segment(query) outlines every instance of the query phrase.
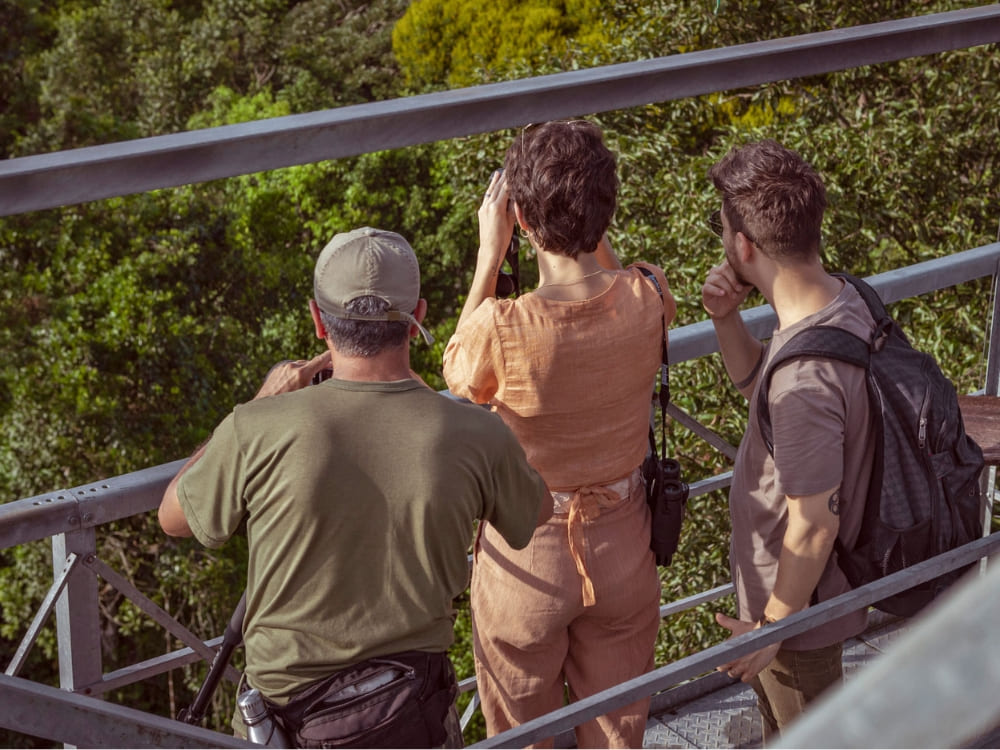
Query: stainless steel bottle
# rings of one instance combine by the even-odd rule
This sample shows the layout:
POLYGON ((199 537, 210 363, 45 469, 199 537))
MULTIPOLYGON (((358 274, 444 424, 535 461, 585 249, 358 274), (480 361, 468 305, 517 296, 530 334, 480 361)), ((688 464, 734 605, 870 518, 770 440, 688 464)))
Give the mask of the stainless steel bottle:
POLYGON ((239 710, 247 729, 247 737, 251 742, 262 745, 279 748, 287 748, 292 747, 280 726, 275 722, 263 697, 257 689, 252 688, 238 695, 237 702, 239 710))

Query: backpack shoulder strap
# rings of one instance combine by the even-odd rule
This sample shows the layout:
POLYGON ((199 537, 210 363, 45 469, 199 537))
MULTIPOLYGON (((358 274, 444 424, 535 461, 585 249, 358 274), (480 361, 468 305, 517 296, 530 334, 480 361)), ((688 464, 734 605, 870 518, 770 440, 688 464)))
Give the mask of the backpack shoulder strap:
POLYGON ((773 433, 768 404, 769 388, 774 371, 789 360, 800 358, 822 358, 839 360, 867 369, 870 363, 871 352, 878 347, 876 343, 892 323, 883 302, 874 288, 861 279, 846 273, 837 272, 830 275, 841 279, 855 287, 867 306, 876 324, 871 342, 867 341, 843 329, 833 326, 816 326, 805 330, 796 335, 783 347, 769 364, 758 390, 757 409, 758 421, 768 450, 773 456, 773 433))
POLYGON ((774 372, 782 365, 794 359, 831 359, 845 362, 866 369, 870 363, 871 350, 869 342, 837 326, 821 326, 810 327, 797 334, 785 344, 768 364, 757 392, 757 415, 763 438, 768 451, 773 455, 773 432, 768 403, 769 391, 774 372))
POLYGON ((889 315, 881 298, 874 288, 861 279, 846 273, 840 272, 831 273, 832 276, 843 279, 855 287, 866 304, 877 326, 881 322, 889 318, 889 315))

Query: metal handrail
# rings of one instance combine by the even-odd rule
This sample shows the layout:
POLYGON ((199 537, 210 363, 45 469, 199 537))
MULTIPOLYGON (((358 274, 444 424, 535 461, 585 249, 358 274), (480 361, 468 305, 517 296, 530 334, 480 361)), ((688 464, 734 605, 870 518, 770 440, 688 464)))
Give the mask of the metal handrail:
MULTIPOLYGON (((529 122, 618 109, 1000 41, 1000 3, 988 6, 611 66, 269 120, 0 161, 0 216, 58 206, 513 127, 529 122)), ((155 509, 167 484, 183 460, 98 482, 0 505, 0 549, 52 537, 55 559, 69 562, 30 628, 35 631, 54 608, 60 618, 60 676, 64 687, 95 694, 196 660, 218 642, 214 639, 104 676, 94 667, 93 642, 62 626, 78 618, 97 620, 96 587, 77 587, 79 576, 116 575, 95 556, 94 533, 102 524, 155 509), (101 678, 80 682, 77 673, 101 678)), ((96 714, 101 716, 96 744, 141 745, 139 739, 118 740, 109 738, 155 736, 166 745, 181 746, 184 732, 171 736, 171 719, 127 715, 127 710, 102 703, 100 711, 81 697, 40 686, 28 688, 16 676, 0 676, 0 725, 45 737, 47 728, 32 720, 67 708, 75 718, 86 715, 69 735, 51 726, 52 739, 89 745, 96 714), (46 707, 26 717, 15 706, 46 707)), ((997 273, 1000 242, 876 276, 869 279, 888 303, 997 273)), ((711 354, 719 348, 708 321, 671 330, 671 360, 676 363, 711 354)), ((593 697, 519 728, 540 738, 573 726, 582 712, 604 713, 612 706, 593 697)), ((704 659, 728 659, 760 647, 764 641, 735 639, 698 655, 698 669, 711 668, 704 659)), ((655 682, 618 686, 625 690, 659 690, 695 664, 689 658, 653 673, 655 682)), ((753 334, 766 337, 774 326, 773 310, 765 306, 743 313, 753 334)), ((660 608, 663 616, 728 594, 732 587, 724 586, 660 608)), ((697 481, 691 490, 695 495, 728 486, 730 474, 697 481)), ((211 732, 201 745, 230 746, 231 738, 211 732)), ((998 372, 990 360, 986 391, 997 391, 998 372)), ((11 668, 22 662, 30 639, 14 658, 11 668)), ((994 326, 989 342, 993 358, 998 329, 994 326)), ((780 627, 789 628, 798 622, 786 617, 780 627)), ((491 738, 491 742, 508 742, 510 734, 491 738)), ((806 611, 816 616, 828 602, 806 611)), ((610 701, 620 701, 623 692, 616 690, 610 701)), ((777 630, 755 636, 777 636, 777 630)))
MULTIPOLYGON (((166 485, 185 461, 178 461, 73 488, 0 505, 0 548, 82 531, 93 532, 99 525, 157 508, 166 485)), ((869 281, 883 294, 887 302, 930 292, 994 273, 1000 260, 1000 242, 870 277, 869 281)), ((75 690, 89 694, 99 694, 191 662, 212 652, 219 639, 202 643, 161 610, 157 612, 146 610, 190 647, 73 686, 75 690)), ((635 687, 630 683, 586 702, 571 705, 519 730, 526 732, 550 732, 529 735, 536 739, 563 731, 591 709, 595 716, 635 699, 617 703, 635 687)), ((678 362, 718 351, 714 331, 702 322, 673 330, 671 336, 672 360, 678 362)), ((705 666, 720 653, 734 659, 735 652, 711 650, 666 667, 637 683, 658 691, 716 665, 705 666)), ((731 583, 661 606, 662 618, 728 595, 732 590, 731 583)), ((102 576, 125 589, 129 597, 144 598, 104 564, 89 554, 77 568, 102 576)), ((692 482, 692 497, 729 486, 732 472, 725 472, 692 482)), ((773 325, 773 313, 767 305, 743 313, 760 335, 767 335, 773 325)), ((40 627, 64 581, 58 579, 31 629, 40 627)), ((901 579, 911 586, 919 568, 908 569, 901 579)), ((791 634, 787 630, 798 621, 787 617, 782 623, 784 638, 791 634)), ((474 677, 462 681, 463 692, 475 688, 474 677)), ((497 742, 521 742, 526 735, 518 734, 497 742)), ((810 617, 821 617, 825 609, 810 608, 810 617)), ((18 651, 15 661, 23 660, 26 646, 18 651)), ((851 592, 856 595, 875 590, 867 588, 851 592)), ((874 593, 869 603, 885 596, 874 593)), ((17 674, 14 662, 7 675, 17 674)), ((741 645, 734 639, 729 645, 741 645)), ((880 584, 900 579, 890 578, 880 584)), ((77 561, 72 553, 67 558, 77 561)))
MULTIPOLYGON (((729 639, 723 643, 579 701, 471 746, 476 747, 522 747, 570 729, 582 722, 674 686, 766 646, 804 632, 821 623, 839 617, 976 561, 1000 550, 1000 534, 993 534, 811 607, 764 628, 729 639)), ((77 745, 147 747, 245 747, 241 740, 121 706, 115 706, 2 674, 0 692, 6 698, 0 705, 0 726, 77 745), (58 723, 38 717, 60 715, 58 723)))
MULTIPOLYGON (((52 537, 87 530, 91 532, 102 524, 157 509, 165 486, 185 462, 181 460, 68 489, 0 505, 0 549, 52 537)), ((936 290, 992 274, 1000 261, 1000 242, 876 275, 868 279, 888 302, 936 290)), ((197 638, 137 591, 122 591, 189 647, 111 675, 72 684, 75 689, 92 695, 166 671, 211 653, 211 647, 197 638)), ((671 331, 671 357, 675 364, 718 351, 718 344, 712 327, 701 322, 671 331)), ((58 576, 7 672, 14 675, 63 587, 69 570, 58 576)), ((732 593, 730 584, 714 589, 707 600, 706 592, 661 606, 661 616, 666 617, 732 593)), ((768 336, 774 324, 773 310, 764 305, 742 313, 757 336, 768 336)), ((107 579, 119 589, 129 589, 128 583, 92 554, 83 555, 84 568, 107 579)), ((692 482, 690 496, 695 497, 729 486, 731 471, 692 482)), ((476 681, 472 678, 462 682, 462 690, 472 690, 476 681)))
POLYGON ((996 747, 996 729, 1000 723, 1000 704, 988 690, 997 686, 1000 673, 1000 653, 989 645, 995 636, 996 623, 1000 617, 1000 567, 993 566, 987 574, 949 592, 949 598, 907 629, 907 633, 885 654, 838 689, 823 697, 784 734, 775 747, 794 748, 897 748, 996 747))
POLYGON ((124 706, 120 706, 8 675, 0 675, 0 727, 64 743, 72 747, 139 748, 152 747, 175 748, 236 748, 261 747, 238 738, 124 706))
POLYGON ((1000 532, 974 541, 796 613, 766 627, 731 638, 723 643, 605 690, 470 746, 485 748, 523 747, 571 729, 583 722, 632 703, 706 673, 721 665, 765 647, 803 633, 820 624, 851 613, 951 571, 966 566, 1000 550, 1000 532))
POLYGON ((1000 4, 984 6, 626 63, 237 124, 0 161, 0 216, 356 155, 522 126, 526 123, 609 111, 937 53, 1000 41, 1000 4))

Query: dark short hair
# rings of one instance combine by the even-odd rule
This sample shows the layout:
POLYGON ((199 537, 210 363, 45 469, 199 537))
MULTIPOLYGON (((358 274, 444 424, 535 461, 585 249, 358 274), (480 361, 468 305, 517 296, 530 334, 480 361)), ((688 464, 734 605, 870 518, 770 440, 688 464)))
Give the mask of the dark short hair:
POLYGON ((576 120, 568 122, 556 121, 525 127, 506 152, 505 169, 512 197, 521 209, 526 223, 532 228, 536 242, 546 250, 575 258, 580 253, 593 252, 610 225, 616 208, 618 181, 615 155, 605 146, 600 128, 588 121, 576 120))
POLYGON ((775 258, 806 259, 819 254, 821 247, 821 225, 827 202, 824 184, 817 171, 797 153, 772 140, 768 139, 734 148, 708 171, 709 176, 722 198, 722 208, 731 227, 742 232, 767 254, 775 258))
MULTIPOLYGON (((327 313, 320 311, 321 320, 329 338, 338 352, 347 356, 368 358, 378 354, 385 350, 408 342, 410 323, 406 321, 373 321, 339 318, 327 313)), ((380 297, 368 295, 356 298, 347 303, 346 308, 348 312, 364 315, 370 315, 385 312, 389 307, 389 303, 380 297)))

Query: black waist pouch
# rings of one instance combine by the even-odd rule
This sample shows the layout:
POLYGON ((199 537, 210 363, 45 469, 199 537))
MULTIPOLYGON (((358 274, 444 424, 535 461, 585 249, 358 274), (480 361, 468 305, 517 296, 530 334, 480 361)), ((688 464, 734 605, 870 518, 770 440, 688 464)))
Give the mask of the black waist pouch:
POLYGON ((286 705, 273 710, 297 748, 428 748, 442 745, 446 740, 445 718, 457 695, 457 684, 452 666, 446 654, 411 651, 370 659, 334 674, 309 687, 286 705))

